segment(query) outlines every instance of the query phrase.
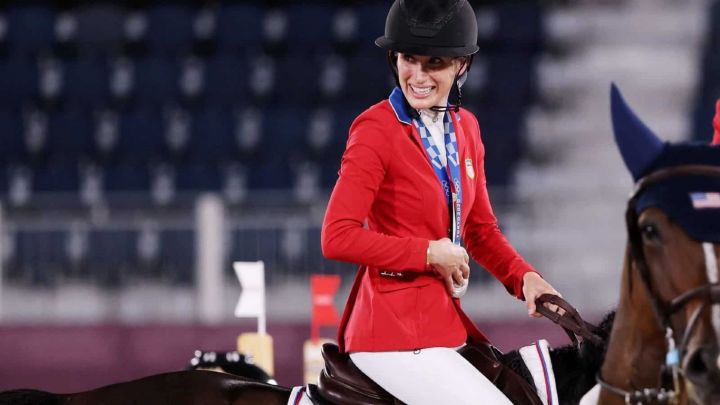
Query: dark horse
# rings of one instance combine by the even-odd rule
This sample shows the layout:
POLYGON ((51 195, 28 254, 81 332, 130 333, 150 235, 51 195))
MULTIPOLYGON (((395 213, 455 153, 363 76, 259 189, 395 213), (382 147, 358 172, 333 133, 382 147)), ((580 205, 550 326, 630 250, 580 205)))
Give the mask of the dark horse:
MULTIPOLYGON (((13 390, 0 393, 0 405, 11 404, 15 405, 66 404, 76 405, 95 404, 170 404, 174 405, 195 404, 230 404, 239 405, 252 404, 287 405, 291 393, 291 389, 259 382, 235 375, 211 371, 189 370, 150 376, 141 379, 115 384, 84 392, 69 394, 56 394, 35 390, 13 390)), ((605 350, 605 344, 611 329, 614 313, 610 313, 602 322, 595 332, 600 338, 600 344, 585 340, 576 345, 569 345, 550 350, 550 355, 554 370, 558 394, 561 404, 577 404, 582 395, 595 384, 595 376, 601 365, 605 350)), ((518 351, 514 350, 501 356, 501 361, 532 384, 532 378, 518 351)))
POLYGON ((628 238, 619 304, 605 359, 599 378, 601 388, 597 402, 602 404, 695 403, 705 404, 720 403, 720 373, 718 369, 718 340, 720 336, 720 291, 717 267, 720 238, 720 147, 687 143, 676 144, 662 143, 631 111, 614 85, 611 98, 615 137, 626 165, 630 170, 636 183, 636 190, 629 202, 626 218, 628 238))

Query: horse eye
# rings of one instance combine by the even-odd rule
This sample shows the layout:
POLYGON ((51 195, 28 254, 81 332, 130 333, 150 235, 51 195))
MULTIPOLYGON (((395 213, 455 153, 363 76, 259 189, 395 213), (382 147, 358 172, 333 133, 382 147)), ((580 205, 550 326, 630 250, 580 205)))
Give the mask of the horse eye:
POLYGON ((640 231, 644 240, 649 241, 658 241, 660 238, 660 234, 658 228, 653 224, 640 224, 640 231))

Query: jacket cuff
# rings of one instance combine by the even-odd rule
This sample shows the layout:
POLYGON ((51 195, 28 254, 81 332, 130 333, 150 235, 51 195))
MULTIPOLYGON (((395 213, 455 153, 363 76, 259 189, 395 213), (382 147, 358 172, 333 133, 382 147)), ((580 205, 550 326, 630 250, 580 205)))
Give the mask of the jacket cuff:
POLYGON ((408 270, 419 272, 429 271, 430 267, 427 263, 428 255, 427 255, 429 247, 429 239, 413 238, 408 257, 409 262, 408 265, 408 270))

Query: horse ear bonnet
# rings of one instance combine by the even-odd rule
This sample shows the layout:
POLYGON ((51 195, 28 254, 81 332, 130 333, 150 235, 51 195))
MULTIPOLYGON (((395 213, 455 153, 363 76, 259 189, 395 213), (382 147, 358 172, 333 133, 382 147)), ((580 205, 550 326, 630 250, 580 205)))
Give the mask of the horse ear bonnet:
MULTIPOLYGON (((611 88, 611 113, 615 139, 623 159, 635 182, 654 171, 684 165, 705 165, 720 168, 720 145, 713 145, 687 142, 673 143, 663 142, 637 117, 624 100, 614 83, 611 88)), ((698 241, 720 243, 720 176, 683 175, 669 178, 650 185, 639 197, 635 206, 637 214, 650 207, 655 207, 664 211, 671 219, 685 230, 690 237, 698 241)))

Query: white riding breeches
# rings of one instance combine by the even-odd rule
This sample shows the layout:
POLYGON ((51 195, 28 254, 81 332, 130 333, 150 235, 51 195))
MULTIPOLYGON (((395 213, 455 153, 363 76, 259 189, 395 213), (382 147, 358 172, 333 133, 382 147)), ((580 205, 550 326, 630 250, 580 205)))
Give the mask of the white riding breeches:
POLYGON ((442 404, 473 404, 512 405, 508 398, 481 373, 452 348, 437 347, 411 351, 375 352, 360 352, 350 353, 351 360, 358 368, 375 382, 401 401, 409 405, 442 404))

